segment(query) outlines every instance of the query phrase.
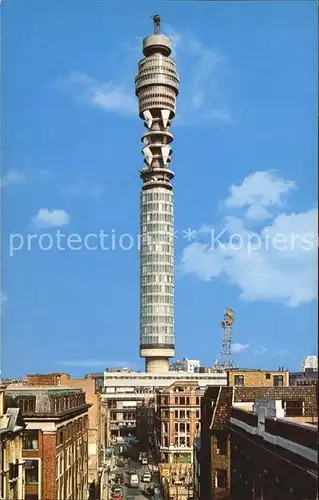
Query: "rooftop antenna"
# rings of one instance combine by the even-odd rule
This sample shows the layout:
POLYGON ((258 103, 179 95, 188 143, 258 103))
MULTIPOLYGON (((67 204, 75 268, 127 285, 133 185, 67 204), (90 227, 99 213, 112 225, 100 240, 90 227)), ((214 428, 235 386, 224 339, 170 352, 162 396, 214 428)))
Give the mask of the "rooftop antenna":
POLYGON ((224 314, 224 320, 220 323, 223 331, 222 346, 221 352, 217 355, 214 367, 218 369, 224 369, 235 368, 234 363, 232 347, 232 329, 234 321, 234 313, 232 309, 227 309, 224 314))
POLYGON ((161 21, 160 16, 156 14, 157 15, 153 15, 152 18, 154 22, 154 34, 160 34, 161 21))

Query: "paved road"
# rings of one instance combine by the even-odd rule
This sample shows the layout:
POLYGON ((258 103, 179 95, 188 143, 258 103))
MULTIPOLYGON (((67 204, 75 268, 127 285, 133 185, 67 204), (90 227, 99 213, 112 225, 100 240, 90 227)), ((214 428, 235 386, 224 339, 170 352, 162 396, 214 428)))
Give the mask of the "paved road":
MULTIPOLYGON (((125 500, 144 500, 148 497, 143 492, 145 484, 141 481, 144 471, 149 470, 147 466, 143 466, 137 461, 130 460, 129 464, 125 465, 125 467, 117 467, 114 473, 119 472, 124 473, 125 484, 123 488, 125 492, 125 500), (132 469, 136 469, 138 475, 140 480, 139 488, 131 488, 129 484, 130 478, 129 474, 127 472, 132 469)), ((154 485, 158 483, 158 479, 157 475, 152 475, 151 481, 154 485)), ((157 497, 156 500, 161 500, 161 497, 157 497)))

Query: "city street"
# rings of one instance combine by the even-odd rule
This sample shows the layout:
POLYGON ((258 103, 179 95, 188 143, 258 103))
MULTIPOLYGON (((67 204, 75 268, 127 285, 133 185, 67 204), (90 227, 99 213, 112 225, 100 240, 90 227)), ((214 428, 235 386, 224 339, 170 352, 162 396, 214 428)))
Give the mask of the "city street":
MULTIPOLYGON (((155 485, 159 490, 159 478, 158 473, 152 474, 151 483, 143 483, 142 480, 143 473, 150 470, 151 467, 147 465, 143 465, 138 461, 130 459, 128 464, 127 462, 124 467, 117 467, 111 472, 116 473, 124 473, 124 485, 121 486, 123 490, 124 494, 124 500, 144 500, 151 497, 147 495, 144 491, 145 487, 151 484, 155 485), (134 488, 130 487, 130 474, 127 473, 132 470, 135 469, 137 474, 139 477, 139 488, 134 488)), ((162 500, 162 495, 156 494, 152 498, 155 500, 162 500)), ((109 499, 105 495, 103 500, 111 500, 112 498, 111 487, 109 499)))

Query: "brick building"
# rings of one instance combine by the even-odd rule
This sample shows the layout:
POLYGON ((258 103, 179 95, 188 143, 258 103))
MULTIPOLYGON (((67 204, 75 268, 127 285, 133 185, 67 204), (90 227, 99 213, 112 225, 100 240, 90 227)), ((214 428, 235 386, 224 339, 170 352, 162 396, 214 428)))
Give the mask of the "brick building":
POLYGON ((231 443, 229 426, 230 420, 231 407, 235 405, 243 409, 251 410, 253 403, 260 399, 267 399, 280 401, 286 418, 293 420, 305 421, 314 423, 317 419, 316 387, 287 387, 283 386, 255 387, 208 387, 202 399, 201 412, 201 440, 200 463, 200 500, 223 499, 231 499, 231 443))
POLYGON ((24 487, 24 462, 22 458, 22 436, 25 425, 19 408, 11 407, 10 402, 5 400, 4 393, 6 386, 0 383, 0 499, 13 500, 19 500, 24 499, 25 492, 24 487))
POLYGON ((317 451, 318 429, 317 425, 305 424, 284 418, 284 410, 280 401, 264 401, 254 406, 253 411, 246 410, 232 406, 230 413, 231 470, 231 499, 236 500, 257 500, 261 498, 265 500, 300 499, 315 500, 317 496, 317 451))
POLYGON ((99 477, 99 469, 106 446, 105 435, 106 417, 101 405, 101 397, 100 393, 96 392, 96 382, 93 376, 88 375, 85 379, 77 379, 71 378, 67 373, 51 373, 40 375, 26 375, 26 384, 29 386, 59 386, 61 385, 84 390, 85 396, 85 401, 90 406, 88 412, 88 483, 98 485, 99 477))
POLYGON ((88 482, 88 412, 89 406, 85 401, 85 395, 82 390, 51 386, 31 387, 26 385, 16 387, 12 386, 6 391, 6 395, 14 405, 20 407, 26 425, 23 441, 23 458, 25 462, 25 500, 61 500, 86 499, 88 482))
POLYGON ((169 388, 159 391, 156 398, 156 431, 158 447, 160 452, 162 462, 170 463, 177 462, 187 462, 192 463, 193 459, 193 445, 194 439, 200 432, 200 401, 205 389, 201 388, 196 381, 179 381, 172 384, 169 388))
POLYGON ((153 442, 155 425, 156 419, 154 402, 153 400, 147 404, 143 403, 138 404, 136 408, 136 436, 140 443, 140 449, 146 452, 152 446, 153 442))
POLYGON ((276 387, 285 386, 289 386, 289 372, 284 370, 272 371, 267 371, 251 369, 239 370, 241 369, 234 369, 227 371, 227 386, 246 387, 267 387, 272 386, 276 387))

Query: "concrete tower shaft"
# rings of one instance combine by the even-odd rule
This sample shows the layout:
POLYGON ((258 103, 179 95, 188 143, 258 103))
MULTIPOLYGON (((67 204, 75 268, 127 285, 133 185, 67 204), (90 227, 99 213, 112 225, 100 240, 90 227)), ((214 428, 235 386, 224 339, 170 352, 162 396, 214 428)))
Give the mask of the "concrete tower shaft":
POLYGON ((175 106, 179 88, 179 79, 174 61, 170 58, 171 50, 171 40, 160 33, 158 16, 154 16, 155 33, 143 39, 143 53, 145 57, 139 63, 139 70, 135 79, 135 88, 139 103, 139 115, 143 119, 146 130, 141 139, 143 144, 144 165, 140 172, 140 176, 143 182, 141 191, 140 210, 141 251, 140 264, 140 355, 146 359, 146 371, 168 372, 169 358, 175 356, 174 337, 174 209, 172 180, 175 174, 169 167, 171 160, 173 135, 168 131, 175 114, 175 106))

